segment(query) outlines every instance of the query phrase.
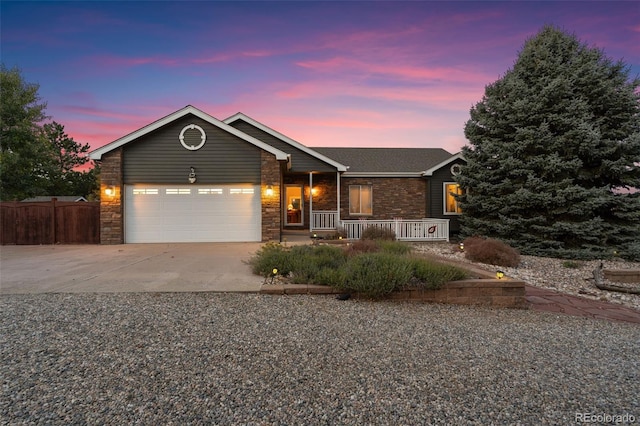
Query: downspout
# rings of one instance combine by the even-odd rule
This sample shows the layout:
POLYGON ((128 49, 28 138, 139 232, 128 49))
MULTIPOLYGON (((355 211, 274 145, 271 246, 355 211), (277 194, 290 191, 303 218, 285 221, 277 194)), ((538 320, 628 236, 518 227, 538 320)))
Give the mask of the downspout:
POLYGON ((341 227, 340 220, 340 209, 341 203, 340 196, 340 192, 341 186, 340 188, 341 175, 339 171, 338 171, 336 175, 337 179, 337 208, 336 221, 336 225, 335 223, 336 228, 340 228, 341 227))
POLYGON ((312 234, 313 230, 313 199, 312 201, 313 196, 312 191, 313 193, 313 182, 312 173, 314 172, 309 172, 309 210, 310 214, 309 223, 309 230, 312 234))

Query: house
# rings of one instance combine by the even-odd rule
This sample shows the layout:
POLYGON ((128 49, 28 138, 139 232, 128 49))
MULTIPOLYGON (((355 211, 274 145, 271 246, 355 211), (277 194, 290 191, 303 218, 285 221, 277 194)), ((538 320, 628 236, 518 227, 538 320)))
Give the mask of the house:
POLYGON ((188 106, 90 153, 90 158, 101 163, 101 243, 107 244, 161 242, 216 242, 280 240, 287 230, 328 231, 344 226, 352 237, 357 237, 365 225, 391 227, 405 239, 445 239, 457 231, 459 210, 452 194, 458 190, 453 176, 464 161, 460 154, 453 155, 442 149, 378 148, 310 148, 241 113, 221 121, 192 106, 188 106))

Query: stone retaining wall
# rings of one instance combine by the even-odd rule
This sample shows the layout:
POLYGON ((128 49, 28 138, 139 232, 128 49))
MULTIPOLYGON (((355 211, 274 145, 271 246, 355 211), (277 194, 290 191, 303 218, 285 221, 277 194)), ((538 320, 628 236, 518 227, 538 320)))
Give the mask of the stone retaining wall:
MULTIPOLYGON (((525 297, 525 283, 521 281, 508 279, 469 279, 447 283, 439 290, 417 289, 409 289, 392 293, 385 299, 399 301, 415 301, 419 302, 490 306, 525 309, 529 307, 525 297)), ((266 294, 337 294, 343 293, 328 286, 296 284, 266 284, 262 286, 261 293, 266 294)))
POLYGON ((640 283, 640 270, 628 269, 626 270, 604 270, 604 278, 611 281, 629 283, 640 283))

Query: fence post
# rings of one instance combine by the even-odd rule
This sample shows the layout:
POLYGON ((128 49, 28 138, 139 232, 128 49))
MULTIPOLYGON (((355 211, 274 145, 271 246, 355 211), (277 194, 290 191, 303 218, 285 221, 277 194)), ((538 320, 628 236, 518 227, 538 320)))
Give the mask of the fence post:
POLYGON ((57 240, 57 220, 56 216, 57 210, 56 204, 57 202, 57 198, 53 197, 51 200, 51 206, 52 212, 51 216, 52 220, 52 239, 51 244, 56 244, 57 240))

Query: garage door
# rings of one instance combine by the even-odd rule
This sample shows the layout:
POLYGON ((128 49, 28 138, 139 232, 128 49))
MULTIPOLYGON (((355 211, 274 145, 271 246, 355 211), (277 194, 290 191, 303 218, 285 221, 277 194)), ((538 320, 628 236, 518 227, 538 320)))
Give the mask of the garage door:
POLYGON ((260 187, 253 185, 244 185, 125 185, 125 243, 180 242, 214 242, 261 241, 261 220, 260 187))

